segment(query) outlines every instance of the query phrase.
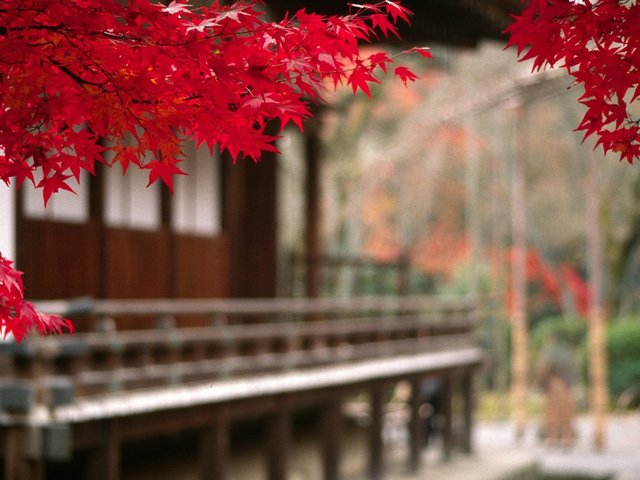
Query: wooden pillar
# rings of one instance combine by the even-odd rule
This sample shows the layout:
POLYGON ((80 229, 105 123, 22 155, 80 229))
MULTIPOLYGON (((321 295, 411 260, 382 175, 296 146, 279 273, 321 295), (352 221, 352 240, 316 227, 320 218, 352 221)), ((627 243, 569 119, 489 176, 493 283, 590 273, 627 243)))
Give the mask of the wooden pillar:
POLYGON ((288 459, 290 450, 291 436, 291 411, 284 410, 276 413, 273 417, 269 418, 267 426, 267 460, 268 480, 286 480, 288 472, 288 459))
POLYGON ((340 454, 341 444, 340 439, 342 430, 341 397, 331 398, 331 400, 324 408, 321 419, 322 451, 323 476, 324 480, 338 480, 340 467, 340 454))
POLYGON ((374 384, 370 390, 370 404, 371 422, 369 436, 369 476, 370 480, 382 480, 384 471, 383 456, 384 449, 382 433, 383 426, 384 404, 384 386, 380 384, 374 384))
POLYGON ((103 443, 90 452, 87 464, 87 473, 86 477, 95 480, 119 480, 121 475, 121 446, 118 421, 114 419, 104 422, 106 423, 95 428, 103 427, 103 443))
POLYGON ((473 413, 475 405, 475 394, 473 382, 473 370, 468 370, 463 373, 461 381, 462 393, 464 403, 463 408, 463 416, 462 445, 461 445, 463 452, 469 454, 473 452, 472 436, 473 430, 473 413))
POLYGON ((213 424, 208 426, 200 432, 200 462, 201 476, 202 480, 230 480, 229 471, 229 421, 224 411, 213 424))
MULTIPOLYGON (((223 154, 223 227, 229 238, 229 254, 230 268, 229 289, 231 297, 274 297, 276 293, 277 224, 277 156, 270 152, 264 152, 259 162, 255 163, 248 159, 239 159, 234 165, 228 154, 223 154)), ((270 130, 266 133, 276 133, 270 130)))
POLYGON ((409 435, 409 455, 408 464, 409 470, 412 474, 416 474, 420 471, 421 453, 422 449, 425 443, 425 425, 426 419, 423 419, 420 414, 420 408, 422 404, 421 386, 423 378, 414 378, 411 382, 411 395, 409 401, 409 410, 410 412, 408 429, 409 435))
POLYGON ((443 460, 448 461, 451 459, 453 446, 453 424, 452 393, 453 389, 452 374, 453 373, 449 372, 444 375, 442 383, 442 404, 443 424, 442 428, 443 450, 443 460))
POLYGON ((320 296, 322 287, 320 266, 321 246, 320 234, 321 218, 320 168, 321 156, 321 144, 319 136, 321 121, 316 110, 315 117, 306 121, 304 134, 305 146, 304 152, 306 165, 305 189, 305 296, 314 298, 320 296))

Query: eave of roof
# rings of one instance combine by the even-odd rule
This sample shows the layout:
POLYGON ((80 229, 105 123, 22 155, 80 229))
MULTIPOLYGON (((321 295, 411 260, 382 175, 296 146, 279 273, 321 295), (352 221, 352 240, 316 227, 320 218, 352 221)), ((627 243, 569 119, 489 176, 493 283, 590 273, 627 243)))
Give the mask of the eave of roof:
MULTIPOLYGON (((417 45, 435 43, 465 47, 472 47, 484 40, 504 41, 506 38, 502 32, 511 21, 511 16, 522 8, 522 0, 400 0, 402 4, 413 12, 411 25, 401 25, 400 32, 402 43, 417 45)), ((320 2, 313 2, 302 0, 266 0, 269 9, 279 18, 287 12, 294 12, 302 8, 321 14, 344 14, 349 12, 349 3, 344 0, 324 0, 320 2)), ((388 41, 394 42, 393 38, 388 41)))

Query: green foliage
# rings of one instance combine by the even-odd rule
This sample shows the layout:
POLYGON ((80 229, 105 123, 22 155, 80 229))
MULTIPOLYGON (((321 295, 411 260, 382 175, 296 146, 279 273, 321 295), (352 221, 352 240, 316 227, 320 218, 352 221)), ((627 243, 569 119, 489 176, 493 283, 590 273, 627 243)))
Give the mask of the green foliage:
POLYGON ((640 386, 640 319, 636 318, 628 318, 613 323, 608 330, 607 335, 608 375, 610 394, 617 396, 630 387, 636 387, 640 386))
POLYGON ((531 337, 532 349, 534 353, 539 352, 544 346, 546 339, 553 336, 560 342, 578 349, 584 348, 588 330, 588 325, 586 321, 582 319, 574 317, 547 317, 539 321, 532 331, 531 337))

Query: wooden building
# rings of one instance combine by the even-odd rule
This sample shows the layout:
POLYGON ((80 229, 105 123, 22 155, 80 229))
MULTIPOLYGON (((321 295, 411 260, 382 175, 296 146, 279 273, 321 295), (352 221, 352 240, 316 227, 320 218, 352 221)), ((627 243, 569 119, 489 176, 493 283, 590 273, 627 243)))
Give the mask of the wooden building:
MULTIPOLYGON (((277 157, 266 154, 261 162, 240 161, 234 165, 227 159, 209 158, 208 152, 192 150, 185 169, 193 175, 177 179, 175 196, 157 184, 146 189, 146 173, 131 170, 123 177, 118 169, 101 169, 95 177, 85 179, 77 189, 77 195, 63 193, 52 200, 45 210, 39 194, 24 187, 18 194, 0 186, 0 251, 17 261, 17 267, 24 272, 26 292, 30 298, 46 299, 85 296, 97 298, 271 297, 276 295, 277 255, 277 157)), ((520 6, 519 0, 436 0, 424 1, 412 0, 403 3, 414 12, 412 24, 401 28, 402 40, 410 45, 442 43, 468 48, 485 39, 502 39, 502 31, 509 23, 509 15, 520 6)), ((318 258, 321 251, 318 232, 318 181, 321 165, 314 128, 306 132, 307 147, 300 163, 307 173, 306 192, 306 252, 309 259, 318 258)), ((302 1, 268 0, 267 4, 276 17, 309 5, 302 1)), ((310 259, 307 265, 307 295, 318 295, 317 265, 310 259)), ((312 6, 320 13, 344 13, 346 2, 331 0, 312 6)))

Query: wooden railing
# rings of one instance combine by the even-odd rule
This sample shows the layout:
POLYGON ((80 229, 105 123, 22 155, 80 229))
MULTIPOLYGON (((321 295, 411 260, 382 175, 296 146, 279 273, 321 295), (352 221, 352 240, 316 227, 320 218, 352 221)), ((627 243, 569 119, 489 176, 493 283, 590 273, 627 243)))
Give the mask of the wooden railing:
MULTIPOLYGON (((420 384, 429 375, 441 375, 449 405, 455 378, 461 378, 464 401, 465 444, 470 446, 472 373, 483 357, 474 337, 478 304, 470 298, 381 297, 346 299, 159 300, 94 300, 41 302, 38 307, 46 311, 92 318, 97 331, 47 337, 32 336, 22 343, 4 342, 0 346, 6 369, 0 394, 0 420, 5 479, 42 479, 42 465, 51 460, 70 460, 78 448, 96 452, 87 468, 95 478, 120 479, 119 449, 122 441, 159 432, 205 428, 227 436, 229 422, 261 413, 273 417, 276 437, 289 413, 311 402, 331 413, 349 393, 363 389, 371 392, 373 418, 370 453, 370 478, 381 478, 381 416, 386 387, 404 379, 412 383, 411 418, 411 468, 417 470, 421 447, 419 406, 420 384), (154 318, 157 328, 145 330, 117 330, 120 318, 154 318), (193 321, 183 321, 195 316, 208 326, 193 327, 193 321), (94 433, 107 428, 107 438, 94 433)), ((203 436, 203 451, 213 448, 218 452, 204 463, 203 478, 225 478, 228 453, 207 435, 203 436)), ((326 441, 325 479, 338 479, 335 442, 326 441)), ((286 461, 287 452, 278 450, 269 455, 269 465, 276 466, 286 461)), ((452 441, 450 412, 444 449, 450 452, 452 441)), ((286 473, 277 467, 270 480, 286 479, 286 473)))
MULTIPOLYGON (((297 299, 243 300, 176 300, 84 301, 84 313, 96 316, 104 331, 57 337, 31 337, 22 344, 6 343, 0 345, 0 350, 10 354, 12 363, 11 380, 5 379, 5 390, 16 393, 3 396, 2 405, 5 410, 26 411, 35 404, 52 405, 73 402, 74 398, 93 396, 143 388, 170 386, 264 373, 308 368, 418 352, 434 352, 474 344, 475 306, 468 298, 451 300, 421 297, 392 298, 328 299, 307 300, 297 299), (118 316, 156 316, 159 328, 153 330, 119 331, 115 327, 118 316), (176 318, 186 315, 207 315, 210 319, 210 327, 176 328, 176 318)), ((63 313, 79 308, 71 302, 41 303, 40 308, 63 313)))

